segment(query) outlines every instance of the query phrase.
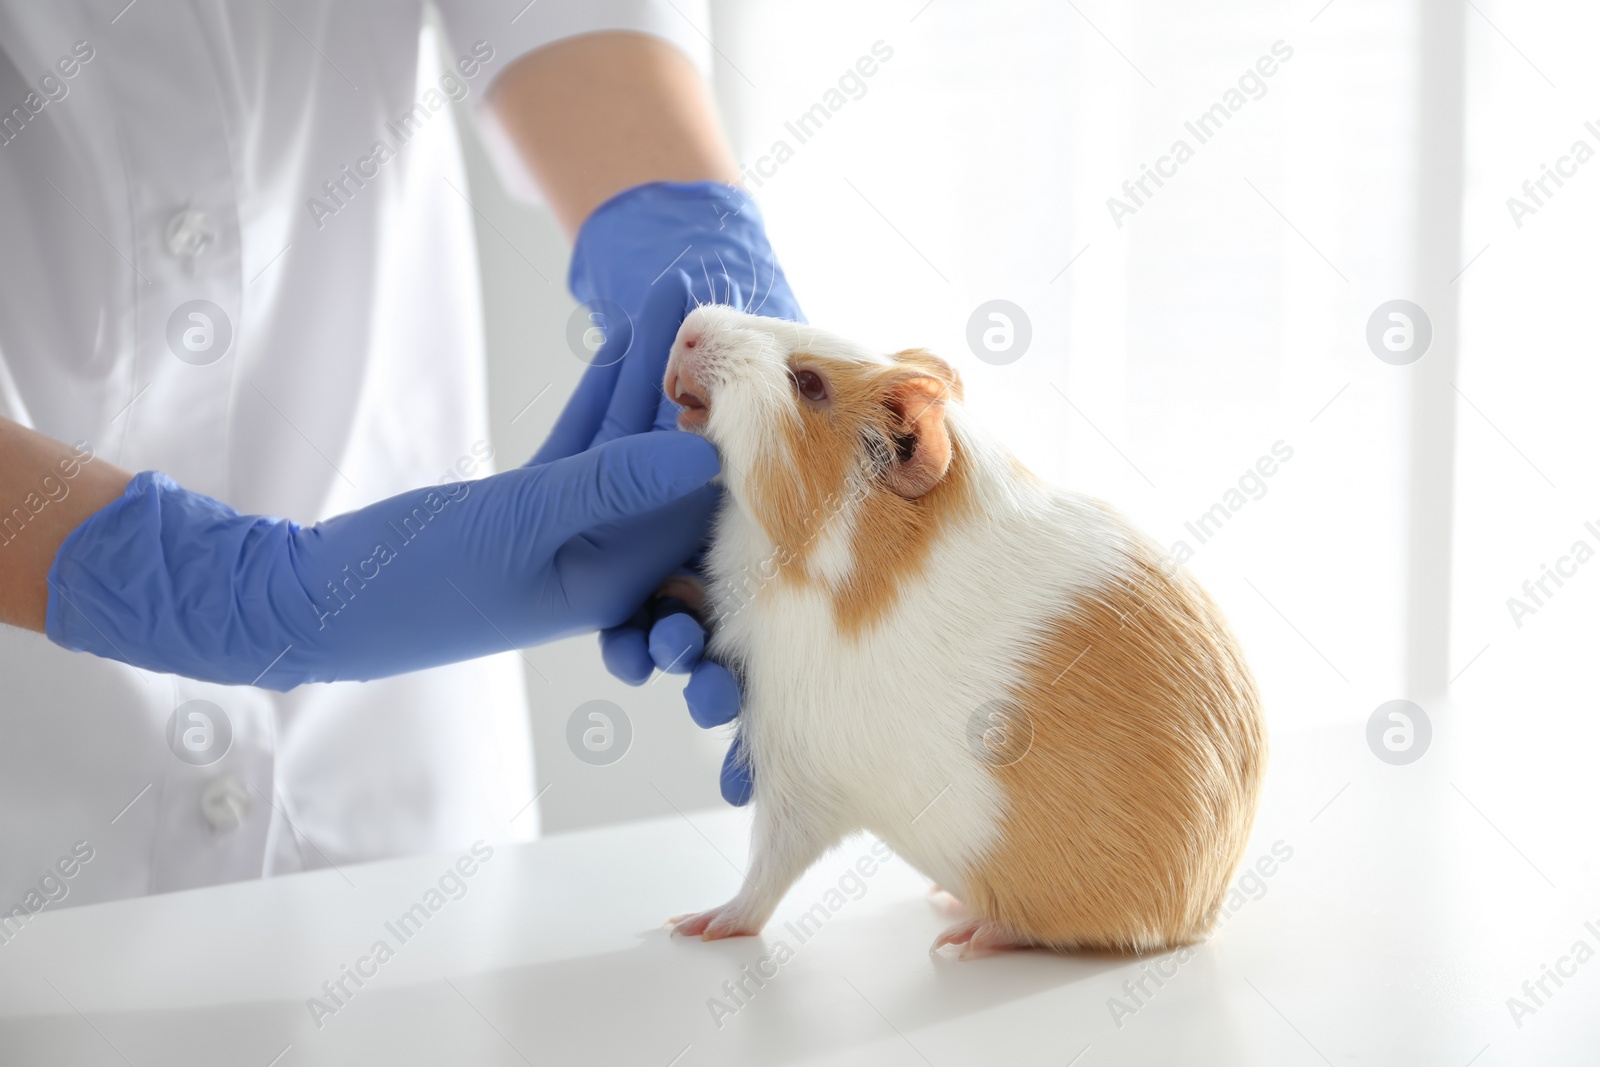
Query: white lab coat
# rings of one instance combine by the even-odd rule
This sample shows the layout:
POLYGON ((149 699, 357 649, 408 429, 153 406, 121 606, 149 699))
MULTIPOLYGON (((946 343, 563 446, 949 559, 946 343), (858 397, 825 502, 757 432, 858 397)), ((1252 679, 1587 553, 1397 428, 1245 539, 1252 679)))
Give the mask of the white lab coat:
MULTIPOLYGON (((630 28, 668 38, 706 66, 694 6, 647 0, 441 1, 445 65, 419 0, 74 0, 0 0, 0 414, 135 471, 154 468, 243 510, 313 521, 446 477, 488 473, 483 339, 471 208, 448 97, 482 100, 493 77, 517 56, 560 37, 606 28, 630 28), (208 340, 232 332, 225 354, 209 348, 180 306, 200 299, 223 311, 208 340)), ((378 682, 307 686, 287 695, 192 682, 60 650, 41 636, 0 626, 0 914, 44 884, 54 907, 535 835, 531 741, 519 662, 509 654, 378 682), (194 767, 169 752, 166 726, 176 706, 197 698, 214 702, 231 724, 232 745, 218 762, 194 767)))

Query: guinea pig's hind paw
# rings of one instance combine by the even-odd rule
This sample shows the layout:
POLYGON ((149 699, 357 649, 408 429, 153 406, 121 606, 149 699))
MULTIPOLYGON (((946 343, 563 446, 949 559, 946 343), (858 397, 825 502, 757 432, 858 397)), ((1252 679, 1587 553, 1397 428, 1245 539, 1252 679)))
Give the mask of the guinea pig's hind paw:
POLYGON ((704 912, 679 915, 668 920, 665 926, 670 929, 672 936, 698 936, 705 941, 740 936, 752 936, 759 933, 759 926, 751 923, 732 908, 731 903, 704 912))
POLYGON ((958 958, 962 960, 973 959, 1008 951, 1032 947, 1030 942, 1018 937, 997 923, 984 919, 974 919, 955 924, 943 932, 930 947, 931 954, 948 945, 962 945, 958 958))

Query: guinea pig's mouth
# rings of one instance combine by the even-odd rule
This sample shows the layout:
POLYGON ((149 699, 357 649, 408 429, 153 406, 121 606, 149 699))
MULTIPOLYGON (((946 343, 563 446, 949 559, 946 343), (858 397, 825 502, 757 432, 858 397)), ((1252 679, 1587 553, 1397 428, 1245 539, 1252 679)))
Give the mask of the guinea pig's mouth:
POLYGON ((703 429, 709 420, 709 405, 697 389, 702 388, 675 368, 669 368, 664 385, 668 398, 681 409, 678 419, 680 429, 703 429))

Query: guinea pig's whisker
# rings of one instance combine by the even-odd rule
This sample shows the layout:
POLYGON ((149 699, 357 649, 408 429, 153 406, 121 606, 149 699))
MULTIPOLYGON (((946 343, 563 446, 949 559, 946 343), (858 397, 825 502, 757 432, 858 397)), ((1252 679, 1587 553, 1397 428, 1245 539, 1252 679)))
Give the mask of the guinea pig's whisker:
POLYGON ((769 406, 776 407, 782 404, 784 399, 776 382, 760 379, 757 383, 757 387, 763 395, 763 399, 769 406))
POLYGON ((719 251, 714 253, 718 261, 722 279, 727 283, 727 291, 728 297, 725 303, 732 304, 733 284, 719 251))
POLYGON ((710 275, 706 262, 702 256, 700 260, 704 277, 707 283, 710 294, 710 303, 717 304, 715 285, 710 275))
POLYGON ((769 281, 766 293, 763 294, 761 301, 751 312, 751 314, 758 314, 770 295, 775 281, 776 260, 773 256, 771 263, 771 271, 769 275, 769 281))
POLYGON ((752 279, 749 291, 749 295, 743 308, 746 313, 750 313, 750 305, 754 303, 756 291, 758 287, 758 268, 753 257, 751 261, 752 271, 752 279))

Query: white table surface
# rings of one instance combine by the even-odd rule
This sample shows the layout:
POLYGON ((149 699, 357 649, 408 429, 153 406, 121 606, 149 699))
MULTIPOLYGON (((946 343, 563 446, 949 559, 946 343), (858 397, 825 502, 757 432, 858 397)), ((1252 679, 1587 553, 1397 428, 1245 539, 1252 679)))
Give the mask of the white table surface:
POLYGON ((1276 739, 1269 788, 1248 861, 1282 841, 1294 853, 1190 960, 1118 1025, 1108 1004, 1149 960, 1014 953, 970 962, 929 956, 928 945, 947 922, 926 896, 926 880, 896 859, 803 944, 784 927, 824 895, 870 843, 858 838, 817 865, 790 894, 764 938, 705 943, 668 937, 658 926, 667 915, 717 904, 735 890, 746 851, 744 814, 702 811, 502 848, 404 945, 384 925, 419 900, 455 856, 417 858, 43 913, 0 950, 0 1062, 6 1065, 607 1064, 686 1067, 711 1064, 1033 1065, 1164 1064, 1600 1064, 1600 958, 1585 963, 1517 1026, 1506 1003, 1582 939, 1600 951, 1600 874, 1596 867, 1596 735, 1549 737, 1534 710, 1436 713, 1434 748, 1417 764, 1393 768, 1374 759, 1358 729, 1276 739), (395 955, 319 1028, 306 1001, 382 937, 395 955), (743 967, 775 952, 781 939, 794 955, 720 1027, 707 1004, 743 967))

